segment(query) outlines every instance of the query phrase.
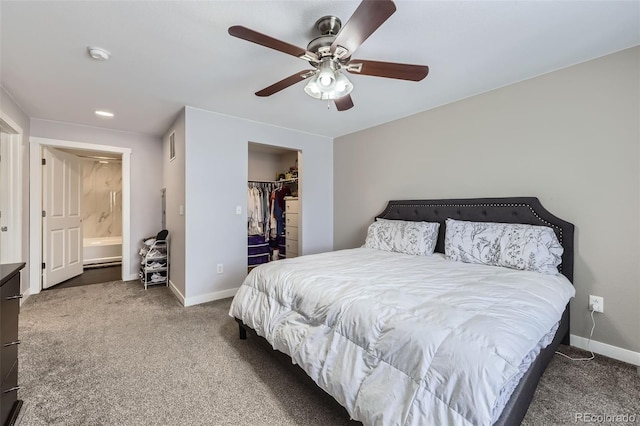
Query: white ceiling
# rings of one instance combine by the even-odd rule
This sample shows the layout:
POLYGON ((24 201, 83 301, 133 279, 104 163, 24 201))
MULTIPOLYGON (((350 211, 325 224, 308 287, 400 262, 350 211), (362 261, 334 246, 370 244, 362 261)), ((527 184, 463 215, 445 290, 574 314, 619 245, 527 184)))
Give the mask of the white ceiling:
POLYGON ((355 86, 352 95, 356 107, 342 113, 304 94, 302 82, 268 98, 256 97, 253 93, 310 65, 294 57, 229 36, 226 28, 240 24, 303 48, 314 35, 314 22, 321 16, 335 14, 345 23, 358 5, 359 1, 45 1, 1 1, 1 8, 0 82, 30 117, 159 135, 164 133, 184 105, 332 137, 347 134, 640 44, 640 1, 396 1, 397 11, 356 51, 355 58, 430 65, 430 74, 420 83, 348 74, 355 86), (113 54, 108 62, 91 61, 86 50, 88 45, 104 47, 113 54), (107 109, 117 114, 112 120, 94 117, 95 109, 107 109))

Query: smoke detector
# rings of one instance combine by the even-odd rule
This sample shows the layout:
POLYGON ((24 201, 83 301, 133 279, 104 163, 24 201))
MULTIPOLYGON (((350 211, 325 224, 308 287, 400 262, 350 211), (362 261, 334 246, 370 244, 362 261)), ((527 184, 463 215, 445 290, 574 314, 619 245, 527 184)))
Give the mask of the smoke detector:
POLYGON ((110 56, 110 52, 105 49, 98 47, 88 47, 87 49, 89 54, 92 59, 99 61, 106 61, 108 60, 110 56))

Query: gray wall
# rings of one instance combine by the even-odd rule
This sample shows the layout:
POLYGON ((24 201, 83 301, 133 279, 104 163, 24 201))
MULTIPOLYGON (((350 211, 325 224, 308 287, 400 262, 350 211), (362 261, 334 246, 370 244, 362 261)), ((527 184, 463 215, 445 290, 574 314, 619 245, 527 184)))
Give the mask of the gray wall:
POLYGON ((23 132, 22 143, 22 213, 22 261, 28 263, 21 272, 21 289, 24 294, 29 287, 29 266, 28 262, 29 256, 29 148, 30 126, 30 119, 4 88, 0 88, 0 110, 4 113, 19 126, 21 127, 23 132))
POLYGON ((275 153, 259 152, 253 151, 249 148, 248 157, 248 180, 276 180, 276 173, 279 172, 280 155, 275 153))
POLYGON ((174 123, 164 137, 163 142, 164 186, 166 190, 166 225, 169 232, 170 256, 170 282, 184 297, 185 293, 185 216, 180 214, 180 206, 185 206, 185 113, 183 109, 174 123), (175 158, 170 161, 169 135, 174 132, 175 158))
POLYGON ((248 159, 248 180, 265 180, 272 181, 277 180, 278 173, 284 173, 290 169, 290 167, 296 166, 298 155, 298 151, 284 151, 279 153, 267 152, 253 150, 249 146, 248 159))
POLYGON ((355 247, 363 243, 368 225, 389 199, 511 196, 537 196, 548 210, 576 225, 575 277, 576 297, 571 305, 572 333, 587 338, 591 324, 587 307, 588 294, 604 296, 605 313, 598 316, 594 340, 634 351, 640 351, 640 232, 640 152, 640 103, 639 78, 640 48, 636 47, 396 121, 339 138, 334 141, 334 240, 336 249, 355 247))
POLYGON ((187 305, 217 298, 231 296, 247 275, 247 227, 246 216, 248 168, 248 145, 250 141, 302 151, 304 160, 300 184, 303 193, 301 218, 302 224, 302 250, 305 255, 333 249, 333 146, 330 138, 310 134, 188 107, 186 113, 186 288, 187 305), (224 274, 216 274, 216 264, 224 264, 224 274), (234 213, 237 205, 243 207, 241 216, 234 213))
POLYGON ((131 259, 129 275, 137 278, 139 267, 139 258, 138 251, 142 239, 158 232, 161 225, 161 211, 162 165, 162 143, 161 138, 140 134, 38 119, 31 119, 31 136, 127 148, 131 148, 131 259))

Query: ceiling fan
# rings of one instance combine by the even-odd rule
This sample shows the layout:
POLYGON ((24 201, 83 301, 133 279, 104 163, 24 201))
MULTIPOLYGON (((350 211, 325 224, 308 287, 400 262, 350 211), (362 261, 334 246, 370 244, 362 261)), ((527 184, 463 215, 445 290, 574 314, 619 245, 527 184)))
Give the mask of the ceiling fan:
POLYGON ((358 47, 390 17, 397 10, 392 0, 363 0, 345 25, 336 16, 325 16, 319 19, 315 25, 322 35, 310 41, 306 49, 301 48, 242 26, 233 26, 228 29, 229 35, 298 57, 309 62, 315 68, 301 71, 271 85, 255 93, 257 96, 266 97, 274 94, 305 79, 309 79, 304 89, 309 96, 323 100, 333 100, 338 111, 346 111, 354 106, 350 93, 354 87, 341 70, 354 74, 414 81, 420 81, 426 77, 429 70, 428 66, 353 59, 352 55, 358 47))

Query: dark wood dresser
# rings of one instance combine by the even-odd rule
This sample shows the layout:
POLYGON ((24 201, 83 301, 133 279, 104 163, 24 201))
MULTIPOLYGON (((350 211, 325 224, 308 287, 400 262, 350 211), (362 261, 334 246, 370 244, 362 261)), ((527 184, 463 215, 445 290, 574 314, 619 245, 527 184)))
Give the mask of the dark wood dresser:
POLYGON ((25 263, 17 263, 0 265, 0 395, 0 425, 14 425, 23 402, 17 398, 18 386, 18 346, 20 342, 18 338, 18 320, 21 296, 20 287, 20 270, 24 268, 25 263))

